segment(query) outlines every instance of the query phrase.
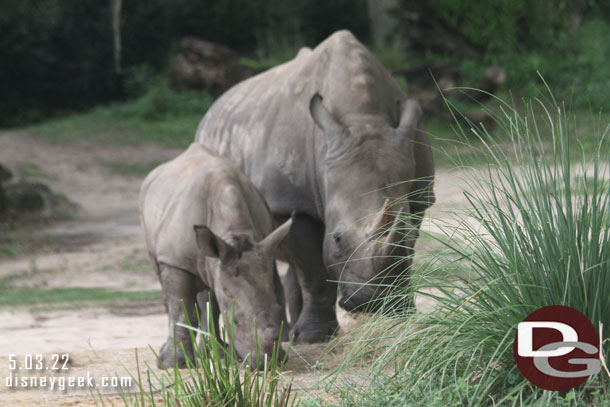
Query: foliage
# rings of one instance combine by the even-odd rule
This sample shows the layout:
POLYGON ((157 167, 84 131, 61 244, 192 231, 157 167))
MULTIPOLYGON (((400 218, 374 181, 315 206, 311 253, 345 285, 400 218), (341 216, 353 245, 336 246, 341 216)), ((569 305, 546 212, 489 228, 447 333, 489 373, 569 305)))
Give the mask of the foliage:
MULTIPOLYGON (((227 338, 229 346, 217 338, 215 324, 211 319, 206 320, 207 332, 184 324, 179 324, 189 329, 195 355, 195 364, 188 362, 186 370, 181 370, 176 366, 159 375, 149 368, 144 379, 139 375, 133 378, 138 390, 134 393, 129 389, 120 393, 125 407, 153 407, 157 406, 172 407, 225 407, 229 406, 242 407, 258 406, 263 407, 293 407, 297 401, 293 394, 291 385, 283 382, 281 370, 285 361, 279 358, 280 345, 275 347, 270 358, 265 357, 260 370, 250 368, 252 355, 247 355, 243 361, 239 360, 232 345, 234 328, 233 321, 229 318, 225 322, 227 329, 223 328, 221 337, 227 338), (158 390, 152 384, 157 382, 158 390), (201 338, 198 344, 197 333, 201 338)), ((97 405, 106 406, 101 394, 98 394, 97 405)), ((256 353, 260 355, 259 343, 254 343, 256 353)))
POLYGON ((98 142, 117 144, 131 144, 148 143, 176 147, 186 147, 192 142, 198 123, 212 103, 214 98, 208 93, 195 91, 179 92, 172 91, 165 80, 155 79, 147 92, 135 100, 98 107, 85 114, 75 114, 63 118, 50 120, 25 129, 35 136, 44 137, 53 142, 59 143, 88 140, 98 142))
MULTIPOLYGON (((437 239, 446 249, 411 278, 420 294, 435 300, 435 312, 410 315, 386 314, 370 321, 356 331, 350 360, 372 364, 371 387, 344 396, 347 405, 367 405, 365 400, 386 400, 384 404, 397 406, 424 405, 478 406, 607 405, 608 378, 604 372, 589 379, 587 385, 566 394, 542 391, 533 387, 522 377, 513 360, 512 349, 516 326, 532 311, 545 305, 558 304, 570 306, 582 312, 597 326, 603 326, 602 338, 610 338, 610 191, 607 180, 610 175, 607 160, 609 125, 599 139, 596 154, 576 165, 570 150, 574 130, 562 106, 550 101, 552 107, 537 101, 547 111, 544 116, 535 115, 533 107, 523 116, 508 105, 503 105, 504 119, 502 129, 510 139, 510 150, 483 131, 471 129, 479 139, 488 161, 484 171, 469 172, 468 162, 457 157, 456 162, 465 172, 465 195, 470 205, 466 212, 458 214, 459 223, 450 222, 437 225, 445 235, 437 239), (552 136, 550 143, 542 137, 544 127, 552 136)), ((398 292, 387 300, 392 303, 411 293, 398 292)), ((606 339, 602 347, 607 361, 610 350, 606 339)))
POLYGON ((596 109, 606 107, 606 97, 610 83, 610 67, 602 60, 610 51, 610 44, 605 40, 610 34, 610 13, 606 4, 600 1, 567 2, 562 0, 550 0, 535 2, 524 0, 500 0, 491 2, 438 0, 402 0, 400 7, 404 23, 398 27, 400 35, 408 34, 414 24, 409 20, 411 11, 416 10, 439 27, 434 41, 427 44, 410 43, 412 56, 418 60, 448 60, 460 68, 463 86, 477 86, 483 76, 484 68, 492 64, 499 65, 506 73, 506 87, 521 95, 533 97, 538 84, 536 72, 540 72, 553 87, 558 96, 579 106, 591 105, 596 109), (455 38, 462 40, 471 53, 467 55, 448 45, 455 38))
POLYGON ((3 88, 0 104, 0 125, 12 125, 39 120, 51 114, 63 114, 67 111, 83 110, 98 104, 131 96, 138 84, 146 70, 156 73, 165 71, 174 47, 183 36, 194 36, 226 45, 248 55, 267 59, 276 55, 278 51, 289 46, 292 50, 304 43, 315 44, 337 29, 349 28, 362 38, 366 38, 368 33, 365 0, 335 0, 319 3, 302 0, 288 2, 279 0, 267 1, 233 0, 172 0, 122 1, 121 24, 122 72, 115 73, 110 2, 94 0, 5 0, 0 5, 0 54, 4 62, 0 68, 0 82, 3 88))
POLYGON ((109 100, 116 92, 116 79, 113 68, 111 23, 109 3, 92 0, 86 0, 75 2, 64 0, 7 0, 0 5, 0 52, 3 62, 0 68, 0 82, 2 86, 2 97, 0 101, 0 124, 11 124, 43 118, 46 112, 86 107, 109 100))

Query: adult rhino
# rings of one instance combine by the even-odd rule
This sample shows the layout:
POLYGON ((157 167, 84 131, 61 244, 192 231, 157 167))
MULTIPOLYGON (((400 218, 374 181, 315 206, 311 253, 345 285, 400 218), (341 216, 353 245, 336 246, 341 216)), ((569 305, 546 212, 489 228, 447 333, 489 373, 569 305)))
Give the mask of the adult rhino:
POLYGON ((292 294, 288 299, 293 326, 291 332, 297 341, 313 342, 326 340, 337 327, 334 305, 337 294, 336 286, 327 280, 337 280, 342 297, 338 303, 348 311, 376 305, 384 292, 379 286, 394 283, 407 272, 414 243, 423 212, 435 201, 432 189, 434 166, 428 137, 421 130, 422 112, 418 102, 406 97, 389 73, 349 31, 340 31, 333 34, 314 49, 303 48, 294 59, 240 83, 229 90, 213 104, 198 126, 196 141, 226 156, 243 171, 262 193, 278 221, 285 219, 294 209, 297 213, 289 238, 284 243, 290 268, 288 286, 298 284, 301 296, 292 294), (411 214, 411 227, 399 221, 397 214, 401 209, 405 215, 411 214), (395 265, 397 256, 404 260, 395 265))

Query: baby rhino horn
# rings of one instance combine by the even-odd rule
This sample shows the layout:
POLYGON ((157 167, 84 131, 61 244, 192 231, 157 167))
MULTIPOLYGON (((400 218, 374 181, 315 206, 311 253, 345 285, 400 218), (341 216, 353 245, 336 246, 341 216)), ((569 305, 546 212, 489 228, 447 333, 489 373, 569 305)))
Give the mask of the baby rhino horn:
POLYGON ((289 232, 293 222, 293 217, 292 217, 278 227, 260 242, 259 245, 264 251, 272 251, 285 239, 289 232))

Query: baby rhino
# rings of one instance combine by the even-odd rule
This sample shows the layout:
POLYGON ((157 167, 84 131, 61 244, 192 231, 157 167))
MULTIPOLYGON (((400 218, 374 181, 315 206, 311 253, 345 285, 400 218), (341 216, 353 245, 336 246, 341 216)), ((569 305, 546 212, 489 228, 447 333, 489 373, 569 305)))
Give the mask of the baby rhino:
MULTIPOLYGON (((160 351, 160 367, 185 366, 187 358, 192 361, 193 351, 188 330, 174 324, 184 321, 183 301, 191 324, 196 323, 197 294, 206 299, 210 293, 212 316, 217 325, 219 315, 234 317, 234 344, 236 353, 242 358, 253 351, 256 333, 262 355, 271 353, 274 345, 280 341, 280 326, 284 319, 283 293, 275 265, 274 251, 288 233, 291 225, 291 219, 273 231, 273 219, 263 198, 242 172, 230 164, 227 160, 197 144, 192 144, 183 154, 151 171, 145 180, 140 191, 140 215, 148 250, 161 283, 166 308, 169 315, 169 336, 160 351), (180 351, 182 343, 186 354, 180 351)), ((206 321, 202 311, 201 321, 206 321)))

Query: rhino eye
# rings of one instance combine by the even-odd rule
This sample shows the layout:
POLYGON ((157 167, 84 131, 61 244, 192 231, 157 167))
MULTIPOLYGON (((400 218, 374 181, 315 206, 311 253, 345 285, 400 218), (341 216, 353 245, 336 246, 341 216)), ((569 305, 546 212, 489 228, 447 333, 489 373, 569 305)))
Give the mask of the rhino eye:
POLYGON ((333 234, 334 248, 334 255, 338 257, 342 255, 344 251, 344 239, 339 234, 335 234, 334 236, 333 234))

